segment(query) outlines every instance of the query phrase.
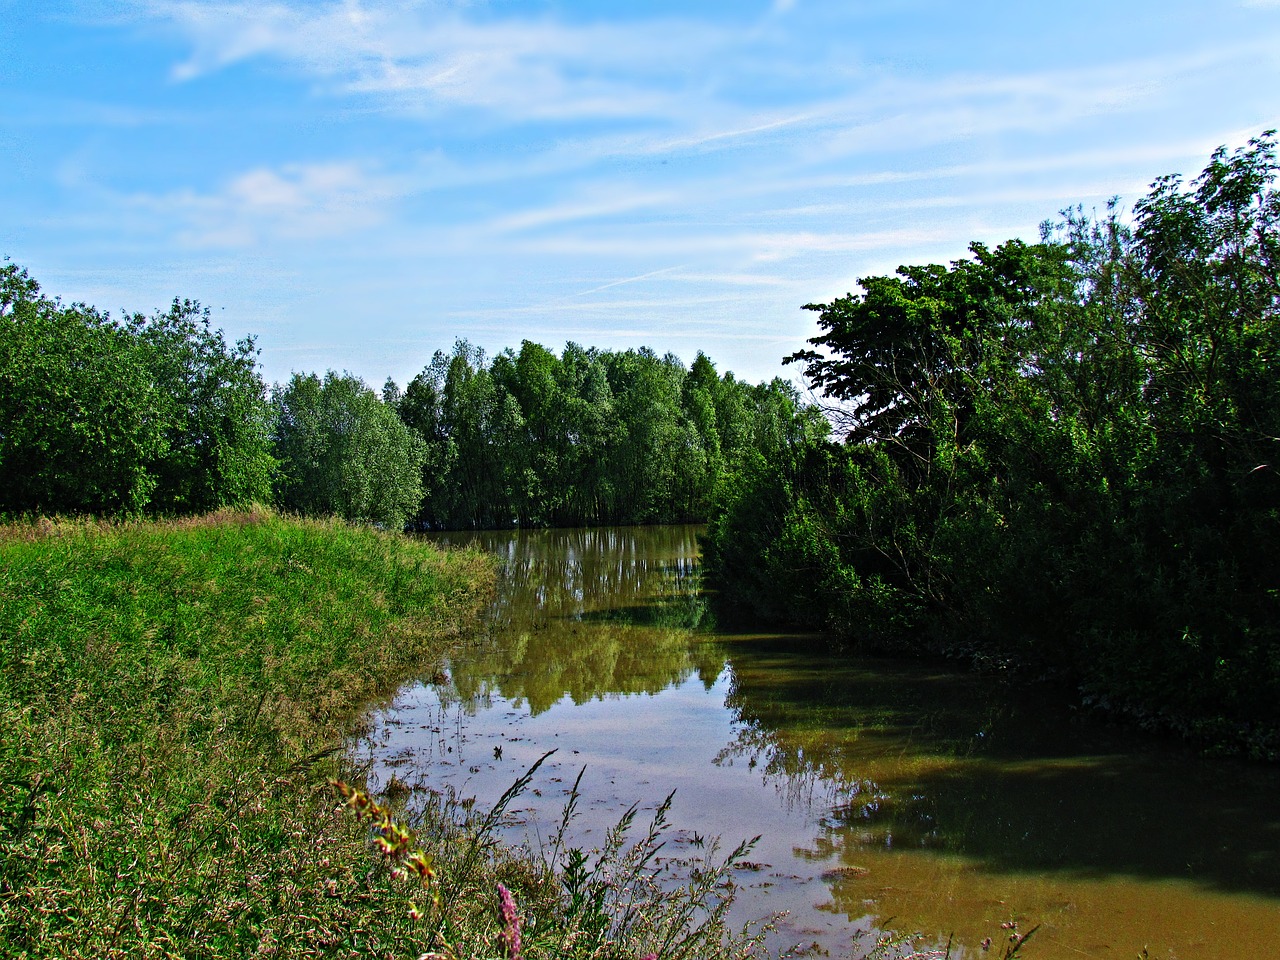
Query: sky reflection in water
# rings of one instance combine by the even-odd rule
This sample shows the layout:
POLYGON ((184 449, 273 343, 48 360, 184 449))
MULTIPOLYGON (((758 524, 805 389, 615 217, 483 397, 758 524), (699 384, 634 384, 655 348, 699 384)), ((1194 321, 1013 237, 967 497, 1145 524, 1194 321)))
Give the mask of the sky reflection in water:
POLYGON ((505 558, 504 584, 492 611, 492 632, 454 660, 447 685, 410 687, 379 720, 371 747, 383 773, 491 801, 546 750, 557 749, 517 808, 510 836, 538 845, 558 821, 568 788, 585 766, 578 842, 590 846, 633 801, 651 810, 674 788, 675 849, 689 850, 699 838, 720 835, 728 848, 759 833, 761 839, 737 878, 743 888, 735 914, 741 921, 790 910, 771 944, 777 948, 815 942, 835 955, 849 955, 857 929, 919 930, 936 943, 955 935, 954 957, 981 957, 980 941, 1007 936, 1000 923, 1016 919, 1022 929, 1043 925, 1024 955, 1032 958, 1133 957, 1146 945, 1152 958, 1255 958, 1280 950, 1280 772, 1199 757, 1133 733, 1088 723, 1038 693, 1018 696, 987 678, 955 674, 935 666, 834 656, 807 637, 716 632, 697 590, 697 527, 444 534, 446 540, 478 543, 505 558))

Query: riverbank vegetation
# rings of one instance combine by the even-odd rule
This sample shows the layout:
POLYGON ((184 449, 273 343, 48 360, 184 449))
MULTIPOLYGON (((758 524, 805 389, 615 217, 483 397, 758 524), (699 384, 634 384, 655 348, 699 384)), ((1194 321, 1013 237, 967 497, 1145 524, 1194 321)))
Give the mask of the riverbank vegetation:
POLYGON ((424 497, 415 521, 433 527, 559 526, 704 521, 722 485, 752 464, 773 460, 798 442, 827 435, 828 425, 817 409, 802 403, 794 387, 780 379, 756 386, 717 372, 713 362, 700 352, 687 370, 678 358, 644 349, 617 352, 566 345, 560 356, 527 340, 518 352, 506 350, 488 362, 477 349, 460 341, 450 355, 438 351, 431 363, 400 392, 391 384, 383 394, 426 445, 423 478, 424 497))
POLYGON ((960 657, 994 669, 1012 668, 1069 682, 1091 703, 1221 748, 1273 759, 1280 755, 1280 367, 1280 214, 1275 136, 1269 132, 1236 152, 1218 151, 1195 181, 1165 176, 1126 218, 1117 205, 1098 217, 1077 210, 1044 228, 1040 243, 972 244, 968 256, 949 265, 902 266, 896 276, 864 278, 860 292, 814 306, 822 332, 791 358, 829 399, 842 442, 801 442, 729 487, 707 538, 706 565, 726 607, 757 617, 827 629, 860 649, 960 657))
POLYGON ((722 926, 724 865, 705 865, 680 892, 654 886, 654 834, 616 832, 606 857, 564 847, 543 861, 499 847, 491 833, 509 792, 483 818, 440 796, 402 821, 414 827, 415 871, 382 855, 389 838, 347 816, 332 780, 363 784, 346 755, 362 714, 409 678, 430 674, 447 648, 473 624, 492 592, 493 561, 474 551, 441 551, 407 538, 338 522, 288 520, 259 508, 164 523, 41 522, 0 527, 0 895, 0 938, 8 957, 499 956, 516 920, 527 957, 637 957, 666 945, 663 956, 732 954, 722 926))
POLYGON ((254 339, 228 343, 199 303, 176 299, 167 311, 114 318, 92 307, 49 298, 21 267, 7 262, 0 270, 0 443, 0 515, 181 516, 244 503, 267 502, 307 516, 331 516, 388 527, 455 528, 704 521, 724 481, 802 440, 826 435, 827 422, 782 379, 754 386, 719 372, 701 353, 688 368, 674 355, 659 356, 647 348, 614 352, 566 344, 560 356, 530 341, 491 359, 465 341, 437 354, 403 389, 389 380, 378 394, 354 375, 299 373, 269 389, 260 376, 254 339))

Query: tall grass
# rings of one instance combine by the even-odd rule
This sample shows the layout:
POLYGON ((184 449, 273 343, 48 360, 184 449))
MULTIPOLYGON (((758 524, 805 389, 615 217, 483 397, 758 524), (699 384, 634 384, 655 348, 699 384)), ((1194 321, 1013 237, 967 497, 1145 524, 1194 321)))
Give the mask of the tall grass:
POLYGON ((726 920, 734 895, 732 868, 752 847, 746 842, 725 857, 717 857, 716 845, 694 857, 662 857, 671 795, 659 806, 645 829, 636 831, 638 807, 626 811, 598 848, 588 850, 568 844, 568 830, 580 799, 577 782, 571 791, 562 822, 548 848, 536 854, 502 846, 495 833, 511 803, 530 787, 534 774, 552 750, 514 781, 492 806, 483 811, 440 791, 427 791, 427 799, 410 811, 399 811, 342 782, 334 785, 358 818, 369 822, 375 848, 382 853, 388 873, 413 900, 408 913, 420 924, 422 960, 499 957, 509 960, 658 960, 738 959, 757 956, 768 927, 734 932, 726 920))
POLYGON ((454 635, 476 616, 492 586, 492 565, 478 554, 441 552, 403 538, 338 524, 281 519, 263 510, 159 524, 43 523, 0 527, 0 944, 12 956, 239 956, 372 954, 396 946, 377 926, 386 880, 366 869, 363 834, 336 815, 327 779, 342 772, 342 746, 364 707, 439 658, 454 635))
POLYGON ((547 858, 503 848, 492 834, 498 817, 523 786, 520 780, 485 814, 436 798, 388 834, 394 808, 369 798, 344 749, 367 709, 412 676, 426 674, 477 617, 493 587, 493 563, 480 553, 440 552, 420 542, 332 522, 298 521, 257 509, 164 523, 41 522, 0 527, 0 953, 7 957, 546 957, 605 958, 746 956, 756 942, 726 931, 730 862, 686 864, 679 883, 662 877, 673 865, 658 859, 664 810, 634 842, 627 837, 634 815, 626 817, 601 851, 556 848, 547 858), (332 782, 345 781, 345 798, 381 811, 375 830, 347 814, 332 782))

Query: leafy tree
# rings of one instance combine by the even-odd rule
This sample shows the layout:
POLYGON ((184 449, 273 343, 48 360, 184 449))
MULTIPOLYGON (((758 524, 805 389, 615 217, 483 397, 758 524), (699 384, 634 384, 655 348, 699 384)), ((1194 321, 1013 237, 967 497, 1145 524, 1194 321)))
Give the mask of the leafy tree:
POLYGON ((616 401, 609 383, 604 354, 594 349, 588 350, 571 341, 563 349, 559 368, 562 422, 566 447, 562 462, 561 481, 566 495, 562 512, 553 518, 553 522, 567 524, 604 521, 611 518, 606 505, 614 502, 615 483, 610 469, 621 434, 616 414, 616 401))
POLYGON ((357 377, 329 372, 322 381, 316 374, 295 374, 285 387, 277 389, 272 399, 276 412, 275 450, 280 463, 278 499, 282 507, 308 515, 338 515, 348 520, 400 529, 418 507, 422 493, 421 471, 426 453, 424 441, 406 427, 391 408, 357 377))
POLYGON ((437 351, 431 363, 408 383, 401 394, 397 387, 394 393, 394 407, 400 418, 425 444, 422 472, 422 499, 413 519, 417 524, 426 526, 443 523, 450 513, 449 483, 457 458, 456 444, 450 438, 442 407, 442 391, 447 363, 444 353, 437 351))
POLYGON ((842 447, 807 441, 800 456, 740 472, 711 527, 706 558, 723 594, 768 616, 824 623, 854 642, 970 656, 979 662, 1017 664, 1075 679, 1095 702, 1262 755, 1280 755, 1280 607, 1280 484, 1272 467, 1280 430, 1280 285, 1277 281, 1280 213, 1274 133, 1267 133, 1232 154, 1222 148, 1190 186, 1177 177, 1161 178, 1125 224, 1114 204, 1099 221, 1072 210, 1036 244, 971 245, 969 258, 951 264, 901 267, 896 277, 864 278, 861 293, 816 306, 822 333, 787 361, 805 363, 808 376, 832 400, 847 442, 842 447), (803 598, 798 607, 777 590, 803 598))
POLYGON ((272 416, 265 386, 257 370, 257 352, 252 337, 228 345, 221 331, 211 329, 209 310, 192 301, 175 299, 167 313, 157 313, 148 320, 137 315, 129 320, 129 329, 150 353, 151 377, 164 409, 166 452, 154 465, 156 484, 152 497, 152 508, 165 513, 200 513, 225 505, 269 501, 275 464, 272 454, 272 416))
POLYGON ((652 522, 662 518, 672 519, 677 454, 680 450, 680 397, 684 371, 678 360, 670 355, 660 358, 649 348, 608 355, 605 361, 620 427, 620 437, 611 466, 614 489, 618 498, 615 508, 622 522, 652 522))
POLYGON ((420 523, 429 526, 567 525, 706 519, 731 457, 770 455, 785 436, 805 432, 790 421, 825 422, 816 411, 804 412, 793 389, 779 381, 754 387, 717 374, 711 361, 701 354, 690 372, 673 354, 659 358, 651 349, 605 352, 567 343, 560 357, 540 345, 525 340, 519 351, 506 350, 487 364, 482 352, 460 340, 451 354, 440 353, 393 401, 403 421, 428 443, 420 523), (724 452, 718 425, 722 408, 732 412, 733 451, 724 452))
POLYGON ((450 513, 453 523, 475 527, 509 526, 513 517, 513 510, 508 498, 509 483, 503 450, 496 440, 518 412, 505 403, 506 393, 499 393, 481 351, 461 340, 448 362, 441 393, 443 421, 448 425, 448 436, 457 453, 449 485, 454 500, 450 513))
POLYGON ((157 483, 151 467, 168 452, 162 399, 151 377, 150 356, 130 330, 84 304, 65 305, 40 294, 38 284, 16 265, 6 263, 0 270, 0 509, 10 513, 32 512, 113 514, 139 512, 148 506, 157 483))
POLYGON ((46 299, 24 270, 6 263, 0 271, 0 410, 5 426, 0 429, 0 510, 111 514, 140 512, 187 513, 268 498, 274 462, 270 452, 270 413, 251 338, 230 346, 210 325, 208 312, 192 301, 175 301, 169 311, 146 318, 136 314, 119 323, 91 307, 46 299))
POLYGON ((863 293, 804 307, 817 312, 823 333, 809 342, 822 350, 802 350, 786 358, 784 363, 805 362, 805 375, 813 386, 841 404, 836 413, 850 440, 892 442, 914 456, 927 458, 936 443, 952 439, 963 443, 975 393, 990 388, 991 363, 1001 356, 1016 357, 1021 333, 1027 330, 1046 299, 1062 295, 1073 279, 1061 248, 1051 244, 1029 245, 1015 239, 992 250, 977 242, 970 246, 970 258, 949 265, 900 266, 897 277, 868 277, 860 281, 863 293))

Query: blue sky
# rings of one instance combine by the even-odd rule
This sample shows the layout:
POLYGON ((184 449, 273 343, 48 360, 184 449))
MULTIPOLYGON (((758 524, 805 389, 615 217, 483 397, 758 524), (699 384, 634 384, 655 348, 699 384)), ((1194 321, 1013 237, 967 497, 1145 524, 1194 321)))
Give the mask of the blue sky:
POLYGON ((955 260, 973 239, 1035 238, 1039 223, 1076 202, 1099 210, 1113 194, 1132 203, 1162 173, 1196 174, 1218 144, 1237 145, 1280 122, 1280 0, 1008 2, 913 0, 641 3, 264 0, 0 0, 0 253, 27 267, 48 292, 113 310, 150 311, 179 296, 202 300, 230 335, 256 334, 269 381, 300 371, 350 370, 377 386, 389 374, 402 383, 460 336, 494 352, 529 338, 558 350, 566 340, 613 349, 644 345, 691 360, 699 349, 750 381, 795 372, 779 363, 817 329, 802 304, 845 294, 859 278, 911 262, 955 260))

